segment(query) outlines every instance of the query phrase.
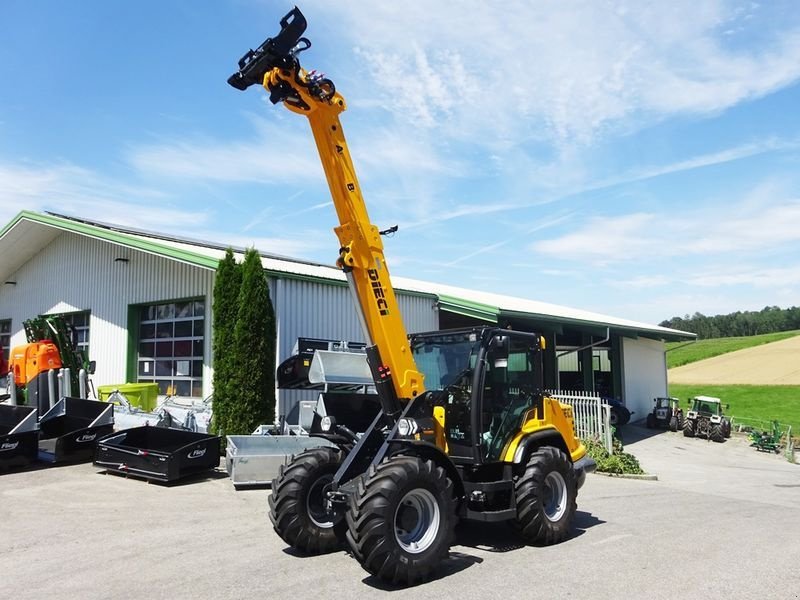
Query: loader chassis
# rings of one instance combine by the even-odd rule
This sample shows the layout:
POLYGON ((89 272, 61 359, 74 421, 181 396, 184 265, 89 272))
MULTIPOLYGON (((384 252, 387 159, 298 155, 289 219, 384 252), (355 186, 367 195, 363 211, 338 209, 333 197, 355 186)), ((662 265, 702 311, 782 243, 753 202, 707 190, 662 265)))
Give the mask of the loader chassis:
POLYGON ((337 263, 346 276, 367 344, 367 359, 382 408, 365 432, 356 432, 346 423, 315 415, 312 433, 336 444, 337 449, 321 448, 300 454, 274 479, 269 500, 271 521, 277 533, 295 549, 313 554, 332 550, 345 540, 366 571, 402 586, 425 580, 448 554, 457 517, 510 522, 527 541, 543 544, 558 543, 569 534, 575 512, 577 490, 595 465, 574 433, 572 409, 544 395, 542 388, 542 353, 545 339, 535 334, 484 327, 407 336, 386 265, 380 231, 369 219, 339 119, 346 103, 329 78, 301 68, 297 56, 309 47, 304 16, 296 7, 282 19, 280 33, 244 55, 228 82, 238 90, 261 84, 270 92, 270 100, 308 118, 340 223, 335 229, 340 245, 337 263))

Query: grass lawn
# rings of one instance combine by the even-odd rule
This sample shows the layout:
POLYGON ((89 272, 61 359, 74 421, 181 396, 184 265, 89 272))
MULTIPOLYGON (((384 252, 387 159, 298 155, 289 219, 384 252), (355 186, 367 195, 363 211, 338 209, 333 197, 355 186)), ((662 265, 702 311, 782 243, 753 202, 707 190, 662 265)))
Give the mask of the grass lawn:
POLYGON ((755 336, 719 338, 698 341, 688 345, 684 342, 674 342, 666 344, 667 351, 666 356, 668 369, 713 357, 730 352, 781 340, 798 335, 800 331, 782 332, 755 336))
POLYGON ((723 404, 730 404, 730 409, 723 411, 727 415, 743 419, 743 424, 756 425, 760 428, 767 428, 771 420, 778 420, 784 427, 791 424, 793 437, 800 435, 800 386, 766 386, 732 385, 727 386, 695 384, 669 384, 669 395, 680 398, 682 407, 687 410, 687 398, 698 395, 705 395, 719 397, 723 404), (748 422, 747 419, 762 421, 760 425, 748 422))

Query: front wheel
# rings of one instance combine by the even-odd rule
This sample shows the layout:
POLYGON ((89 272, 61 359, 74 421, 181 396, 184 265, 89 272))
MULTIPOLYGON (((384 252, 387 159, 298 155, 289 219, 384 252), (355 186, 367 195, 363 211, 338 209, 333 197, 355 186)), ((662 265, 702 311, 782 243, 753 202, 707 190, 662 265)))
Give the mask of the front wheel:
POLYGON ((669 425, 669 430, 673 432, 677 432, 679 424, 677 416, 673 416, 670 418, 669 425))
POLYGON ((339 548, 345 529, 343 515, 329 511, 326 494, 335 474, 343 460, 343 453, 335 448, 324 447, 307 451, 297 455, 289 465, 282 466, 279 475, 272 483, 272 492, 269 497, 269 516, 276 532, 290 546, 307 554, 320 554, 330 552, 339 548))
POLYGON ((693 421, 687 419, 684 423, 683 431, 684 437, 695 437, 695 429, 693 421))
POLYGON ((529 543, 540 545, 550 545, 563 541, 570 532, 576 509, 577 487, 574 469, 570 460, 562 451, 552 447, 542 447, 532 454, 523 472, 516 481, 515 486, 517 505, 517 518, 511 523, 529 543))
POLYGON ((709 431, 709 436, 711 440, 715 442, 720 443, 724 442, 725 438, 723 430, 721 424, 711 424, 709 431))
POLYGON ((427 580, 435 569, 448 555, 453 538, 456 521, 453 486, 444 469, 431 461, 412 456, 397 456, 388 459, 363 475, 350 499, 350 507, 346 515, 348 541, 355 556, 366 570, 381 579, 396 585, 410 585, 427 580))

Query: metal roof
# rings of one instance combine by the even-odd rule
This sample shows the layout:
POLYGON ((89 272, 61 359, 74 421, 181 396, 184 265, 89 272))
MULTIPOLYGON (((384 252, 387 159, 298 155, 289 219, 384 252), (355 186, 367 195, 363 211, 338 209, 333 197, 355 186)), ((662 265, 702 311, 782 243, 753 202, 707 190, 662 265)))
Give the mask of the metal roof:
MULTIPOLYGON (((0 231, 0 248, 3 259, 0 263, 0 281, 6 281, 18 269, 62 232, 66 231, 94 238, 212 270, 216 269, 218 262, 225 254, 227 246, 211 242, 178 237, 63 215, 22 211, 0 231)), ((695 334, 549 303, 400 277, 392 276, 392 283, 398 291, 436 297, 440 309, 490 322, 511 318, 544 321, 579 327, 609 328, 624 335, 641 336, 670 341, 694 339, 695 334)), ((346 285, 345 275, 337 267, 261 252, 261 260, 265 270, 273 276, 325 281, 335 285, 346 285)), ((240 258, 246 249, 233 247, 234 252, 240 258)))

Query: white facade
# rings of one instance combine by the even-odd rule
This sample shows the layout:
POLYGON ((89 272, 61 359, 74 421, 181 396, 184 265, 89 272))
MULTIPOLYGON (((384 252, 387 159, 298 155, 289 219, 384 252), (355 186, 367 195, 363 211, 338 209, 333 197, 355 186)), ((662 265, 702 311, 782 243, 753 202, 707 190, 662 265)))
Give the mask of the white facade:
POLYGON ((667 396, 668 384, 664 342, 642 338, 636 339, 622 338, 622 350, 624 398, 626 407, 634 413, 631 421, 635 421, 645 418, 647 413, 652 410, 654 398, 667 396))
POLYGON ((210 394, 211 370, 209 365, 211 332, 210 304, 214 272, 210 270, 83 236, 63 232, 14 273, 15 285, 3 285, 0 291, 0 319, 12 319, 12 347, 26 342, 22 321, 40 315, 90 310, 90 359, 97 362, 96 373, 92 379, 95 385, 125 383, 129 348, 128 327, 128 310, 130 305, 196 298, 205 298, 208 316, 205 320, 203 389, 204 395, 210 394), (123 257, 127 262, 114 260, 123 257))

